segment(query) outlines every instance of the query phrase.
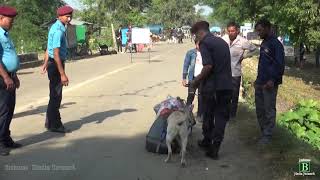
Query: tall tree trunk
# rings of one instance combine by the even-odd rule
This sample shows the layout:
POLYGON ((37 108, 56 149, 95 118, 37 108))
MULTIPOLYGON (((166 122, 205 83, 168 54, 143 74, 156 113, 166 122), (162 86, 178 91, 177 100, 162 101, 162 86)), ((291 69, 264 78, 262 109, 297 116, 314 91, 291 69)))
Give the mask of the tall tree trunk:
POLYGON ((320 62, 320 45, 318 45, 316 49, 315 58, 316 63, 316 67, 319 68, 320 62))
POLYGON ((112 33, 113 41, 113 48, 116 49, 117 49, 117 45, 115 33, 114 27, 112 22, 111 24, 112 33))

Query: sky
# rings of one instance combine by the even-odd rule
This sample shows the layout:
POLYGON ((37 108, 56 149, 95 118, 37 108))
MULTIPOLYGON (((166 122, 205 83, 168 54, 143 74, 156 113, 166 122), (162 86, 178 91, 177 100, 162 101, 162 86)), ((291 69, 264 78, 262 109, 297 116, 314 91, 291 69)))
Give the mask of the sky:
POLYGON ((79 0, 64 0, 67 4, 76 9, 81 9, 83 6, 80 2, 79 0))
POLYGON ((208 16, 209 14, 213 12, 213 9, 211 7, 207 6, 202 6, 197 5, 195 6, 196 10, 196 13, 199 9, 203 9, 203 11, 202 15, 208 16))
MULTIPOLYGON (((63 0, 72 7, 76 9, 82 9, 83 7, 83 6, 80 2, 79 0, 63 0)), ((203 14, 201 14, 206 16, 208 15, 212 12, 212 8, 211 8, 208 6, 202 6, 196 5, 195 7, 197 12, 199 9, 203 9, 203 14)))

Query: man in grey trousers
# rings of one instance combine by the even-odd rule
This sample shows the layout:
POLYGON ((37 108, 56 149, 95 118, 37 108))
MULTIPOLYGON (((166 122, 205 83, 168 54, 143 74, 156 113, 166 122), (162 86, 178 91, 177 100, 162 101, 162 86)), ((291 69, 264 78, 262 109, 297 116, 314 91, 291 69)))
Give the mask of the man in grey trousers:
POLYGON ((255 99, 257 119, 261 129, 262 135, 261 139, 259 140, 258 144, 266 144, 271 141, 272 133, 275 126, 276 118, 276 101, 278 89, 279 85, 282 84, 282 77, 284 73, 284 68, 285 64, 284 59, 284 50, 283 46, 279 40, 272 34, 271 27, 271 23, 265 19, 261 19, 255 24, 255 29, 260 37, 263 41, 261 44, 257 78, 255 82, 255 99))

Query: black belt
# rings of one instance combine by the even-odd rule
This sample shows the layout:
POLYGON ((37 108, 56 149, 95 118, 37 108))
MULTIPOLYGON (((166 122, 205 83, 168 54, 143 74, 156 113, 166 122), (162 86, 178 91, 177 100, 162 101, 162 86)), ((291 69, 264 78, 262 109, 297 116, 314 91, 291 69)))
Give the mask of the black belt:
POLYGON ((49 61, 52 62, 54 62, 54 58, 49 57, 49 61))
POLYGON ((7 73, 11 78, 15 77, 16 73, 17 72, 7 72, 7 73))
MULTIPOLYGON (((55 62, 54 58, 49 57, 49 61, 54 62, 55 62)), ((62 63, 66 60, 60 59, 62 63)))

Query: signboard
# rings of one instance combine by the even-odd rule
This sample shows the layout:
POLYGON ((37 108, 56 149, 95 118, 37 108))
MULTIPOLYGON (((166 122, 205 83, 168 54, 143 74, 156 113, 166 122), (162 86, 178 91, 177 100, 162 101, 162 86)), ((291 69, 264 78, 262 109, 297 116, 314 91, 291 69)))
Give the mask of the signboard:
POLYGON ((257 33, 255 32, 248 32, 246 37, 248 41, 249 40, 255 40, 259 39, 259 37, 257 33))
POLYGON ((66 35, 67 39, 67 47, 69 48, 73 48, 77 47, 77 41, 76 30, 76 26, 72 25, 68 25, 67 30, 65 31, 67 31, 66 35))
POLYGON ((285 44, 284 48, 285 56, 294 56, 294 47, 292 46, 286 46, 285 44))
POLYGON ((151 33, 149 28, 133 28, 132 31, 132 43, 135 44, 149 44, 150 42, 150 37, 151 33))
POLYGON ((76 25, 76 34, 77 42, 80 43, 84 43, 86 40, 86 31, 87 33, 86 26, 84 25, 76 25))

